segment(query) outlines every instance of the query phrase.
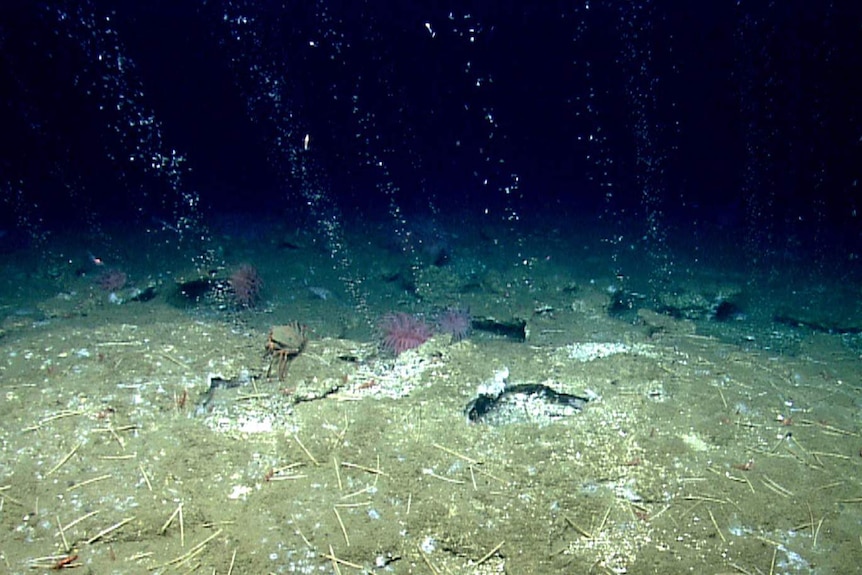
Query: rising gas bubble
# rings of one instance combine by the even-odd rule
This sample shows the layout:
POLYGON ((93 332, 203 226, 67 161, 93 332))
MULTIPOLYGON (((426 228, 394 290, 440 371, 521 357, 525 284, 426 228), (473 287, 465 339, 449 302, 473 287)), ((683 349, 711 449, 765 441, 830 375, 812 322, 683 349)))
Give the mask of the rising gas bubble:
POLYGON ((630 127, 634 140, 634 183, 639 191, 641 208, 644 216, 643 229, 644 248, 651 260, 649 281, 654 295, 668 287, 673 271, 673 261, 667 243, 667 232, 663 205, 667 200, 667 184, 665 176, 668 160, 668 152, 673 148, 667 145, 667 128, 661 117, 658 99, 660 79, 654 69, 654 52, 657 48, 652 41, 653 31, 654 8, 650 2, 621 6, 618 25, 621 43, 620 50, 620 60, 625 78, 624 87, 630 113, 630 127))
MULTIPOLYGON (((162 237, 163 243, 177 247, 196 245, 198 265, 207 266, 209 258, 203 245, 209 237, 201 220, 199 195, 184 185, 186 156, 166 143, 162 125, 155 112, 146 103, 146 94, 135 62, 128 54, 115 23, 115 13, 100 11, 93 2, 82 1, 70 6, 48 6, 43 9, 53 21, 56 34, 78 50, 83 59, 74 77, 74 85, 91 100, 107 133, 103 141, 104 153, 114 169, 127 200, 127 209, 135 211, 140 221, 157 224, 152 230, 172 232, 162 237)), ((86 210, 89 225, 95 227, 99 224, 93 217, 99 211, 94 207, 86 210)))
POLYGON ((264 15, 262 8, 253 2, 227 2, 224 6, 221 22, 220 44, 225 48, 247 106, 248 116, 261 130, 268 149, 268 160, 286 189, 296 188, 326 244, 357 311, 370 323, 363 283, 365 278, 355 270, 344 234, 340 209, 331 198, 330 182, 316 155, 318 135, 325 131, 325 126, 312 125, 306 117, 310 102, 297 100, 291 96, 314 91, 314 85, 304 73, 312 60, 321 58, 314 52, 325 52, 331 61, 340 59, 345 46, 344 40, 334 28, 335 23, 324 2, 315 3, 304 17, 315 26, 309 29, 294 27, 286 10, 264 15), (283 40, 292 30, 297 32, 297 38, 283 40))
MULTIPOLYGON (((465 110, 473 116, 473 124, 477 126, 479 144, 478 155, 479 164, 474 173, 483 188, 496 191, 490 196, 500 201, 501 218, 512 229, 520 220, 524 197, 520 188, 520 177, 516 168, 511 166, 505 147, 507 143, 507 131, 501 123, 494 101, 496 95, 494 91, 495 78, 493 70, 489 64, 492 58, 488 36, 490 26, 470 12, 450 12, 445 23, 441 23, 441 29, 448 33, 438 41, 448 41, 457 45, 457 52, 464 55, 461 68, 466 85, 474 88, 464 92, 469 95, 463 104, 465 110)), ((486 214, 491 215, 499 208, 489 205, 485 209, 486 214)))

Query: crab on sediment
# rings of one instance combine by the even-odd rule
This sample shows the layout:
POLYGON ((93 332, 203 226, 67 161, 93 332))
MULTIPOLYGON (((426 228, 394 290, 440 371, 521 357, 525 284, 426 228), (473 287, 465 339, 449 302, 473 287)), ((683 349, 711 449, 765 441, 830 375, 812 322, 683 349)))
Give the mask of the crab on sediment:
POLYGON ((290 362, 298 356, 304 350, 308 340, 306 327, 295 321, 289 324, 274 326, 270 329, 267 342, 265 346, 266 356, 270 356, 270 361, 266 377, 270 378, 273 365, 277 360, 277 374, 280 381, 284 380, 290 362))

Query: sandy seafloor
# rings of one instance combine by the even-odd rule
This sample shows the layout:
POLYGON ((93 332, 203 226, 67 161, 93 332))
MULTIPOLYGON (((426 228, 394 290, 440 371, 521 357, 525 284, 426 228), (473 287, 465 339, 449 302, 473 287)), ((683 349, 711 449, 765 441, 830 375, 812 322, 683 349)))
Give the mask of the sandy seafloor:
POLYGON ((253 310, 237 310, 218 297, 190 303, 177 295, 176 284, 199 277, 190 254, 160 248, 163 236, 106 234, 106 265, 128 272, 131 288, 155 288, 152 301, 115 303, 94 282, 100 270, 87 262, 89 245, 56 235, 37 249, 3 253, 0 367, 0 571, 17 574, 46 572, 67 558, 75 573, 594 573, 821 574, 858 572, 862 559, 862 399, 859 285, 813 275, 804 260, 765 270, 741 264, 738 250, 723 257, 676 255, 666 298, 687 309, 676 317, 638 309, 651 259, 557 228, 534 235, 463 226, 449 238, 451 257, 444 266, 429 266, 421 249, 409 258, 392 249, 381 230, 345 230, 346 265, 335 265, 328 250, 310 235, 273 225, 249 236, 217 230, 209 241, 223 277, 240 262, 255 264, 266 283, 260 303, 253 310), (452 305, 468 306, 476 318, 526 322, 524 341, 479 329, 458 344, 442 336, 396 358, 380 351, 373 323, 388 310, 428 314, 452 305), (523 405, 508 419, 468 422, 464 408, 495 376, 509 385, 532 383, 591 398, 582 411, 553 417, 523 405), (309 345, 290 365, 285 382, 266 378, 265 344, 269 327, 296 320, 308 327, 309 345), (630 309, 611 314, 614 288, 630 290, 630 309), (712 316, 718 303, 731 300, 740 307, 723 322, 712 316), (214 377, 241 383, 206 395, 214 377))

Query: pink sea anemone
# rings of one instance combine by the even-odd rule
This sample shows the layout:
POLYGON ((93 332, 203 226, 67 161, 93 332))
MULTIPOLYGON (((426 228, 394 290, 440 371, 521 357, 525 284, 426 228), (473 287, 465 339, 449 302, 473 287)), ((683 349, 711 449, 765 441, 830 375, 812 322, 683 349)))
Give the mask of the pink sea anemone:
POLYGON ((438 315, 436 323, 438 331, 444 334, 449 334, 452 342, 457 342, 469 336, 472 330, 472 318, 468 308, 448 308, 438 315))
POLYGON ((257 270, 254 266, 247 264, 242 264, 232 273, 228 280, 230 285, 233 290, 236 303, 241 307, 250 308, 255 306, 259 299, 263 285, 263 282, 257 270))
POLYGON ((398 355, 404 351, 415 348, 428 340, 432 334, 430 326, 420 317, 401 312, 386 314, 378 324, 383 336, 382 344, 384 349, 398 355))

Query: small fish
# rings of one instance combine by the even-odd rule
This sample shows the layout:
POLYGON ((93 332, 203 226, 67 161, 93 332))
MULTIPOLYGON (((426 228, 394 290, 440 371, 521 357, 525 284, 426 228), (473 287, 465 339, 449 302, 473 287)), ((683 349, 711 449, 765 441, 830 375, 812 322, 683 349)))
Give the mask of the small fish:
POLYGON ((180 229, 164 220, 153 216, 152 220, 163 227, 163 229, 167 229, 179 234, 181 233, 180 229))
POLYGON ((325 301, 329 300, 332 296, 332 292, 326 288, 313 286, 308 286, 307 288, 310 293, 317 298, 325 301))
POLYGON ((105 263, 103 259, 94 255, 90 252, 88 252, 88 258, 90 262, 96 266, 104 266, 105 263))

